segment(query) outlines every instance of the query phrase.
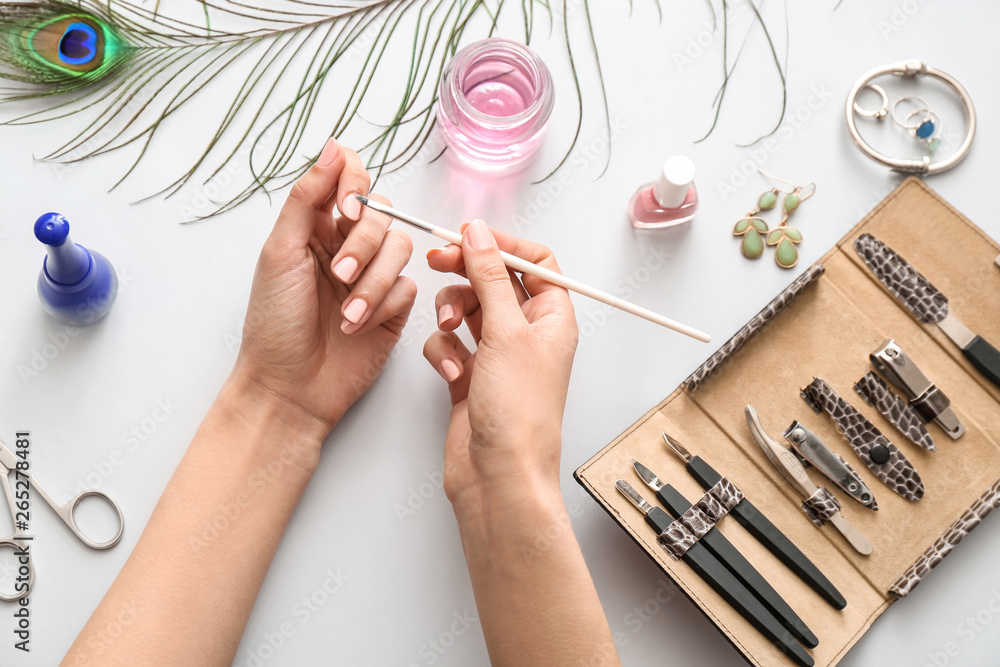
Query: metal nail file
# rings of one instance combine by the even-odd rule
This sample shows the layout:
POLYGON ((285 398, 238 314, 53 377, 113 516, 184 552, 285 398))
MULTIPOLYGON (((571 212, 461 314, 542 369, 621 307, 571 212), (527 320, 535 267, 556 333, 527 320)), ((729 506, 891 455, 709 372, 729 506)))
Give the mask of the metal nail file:
MULTIPOLYGON (((747 497, 729 511, 754 537, 793 572, 833 607, 839 610, 847 607, 847 601, 839 591, 798 547, 775 526, 747 497)), ((682 444, 664 433, 663 437, 672 451, 684 461, 686 469, 705 490, 711 489, 723 477, 699 456, 692 455, 682 444)))
MULTIPOLYGON (((811 667, 815 664, 813 659, 751 591, 733 575, 731 571, 699 542, 693 545, 681 558, 714 590, 724 599, 745 619, 780 650, 802 667, 811 667)), ((643 513, 647 524, 660 536, 673 521, 662 509, 652 506, 626 480, 617 480, 616 485, 617 490, 643 513)))
MULTIPOLYGON (((815 635, 770 584, 728 539, 718 529, 712 528, 701 538, 701 542, 758 598, 799 641, 809 648, 818 646, 818 639, 815 635)), ((692 503, 670 485, 661 483, 655 474, 641 463, 633 459, 633 466, 646 485, 655 492, 657 497, 674 519, 679 518, 692 507, 692 503)))
MULTIPOLYGON (((746 420, 753 436, 767 457, 786 481, 805 499, 812 498, 820 489, 811 481, 801 464, 789 450, 776 442, 764 431, 756 411, 751 405, 745 407, 746 420)), ((863 555, 871 555, 873 548, 869 540, 844 518, 839 511, 830 516, 829 522, 838 530, 857 552, 863 555)))
POLYGON ((821 439, 798 421, 794 421, 783 434, 794 450, 829 479, 850 497, 866 507, 877 511, 878 507, 873 494, 858 474, 843 458, 829 449, 821 439))
POLYGON ((1000 387, 1000 351, 980 336, 974 333, 949 311, 948 299, 921 274, 893 250, 868 233, 861 235, 855 242, 854 247, 867 265, 888 290, 922 322, 937 325, 962 351, 964 355, 978 371, 996 385, 1000 387))

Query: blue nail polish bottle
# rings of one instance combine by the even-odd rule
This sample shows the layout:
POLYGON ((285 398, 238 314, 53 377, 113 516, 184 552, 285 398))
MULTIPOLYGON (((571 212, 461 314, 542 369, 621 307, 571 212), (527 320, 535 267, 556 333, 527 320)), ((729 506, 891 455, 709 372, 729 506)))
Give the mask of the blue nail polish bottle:
POLYGON ((34 232, 37 239, 46 246, 47 253, 38 280, 38 294, 45 310, 56 319, 70 324, 83 325, 95 323, 107 314, 117 297, 118 283, 116 272, 108 260, 102 255, 73 242, 69 236, 69 223, 61 214, 49 212, 39 217, 34 226, 34 232))

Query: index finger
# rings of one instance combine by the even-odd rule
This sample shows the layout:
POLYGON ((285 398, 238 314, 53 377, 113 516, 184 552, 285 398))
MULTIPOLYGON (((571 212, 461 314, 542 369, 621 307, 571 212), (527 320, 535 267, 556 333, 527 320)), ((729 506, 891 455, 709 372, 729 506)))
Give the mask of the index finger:
MULTIPOLYGON (((510 234, 490 228, 500 250, 526 260, 544 268, 560 273, 561 270, 552 251, 545 245, 519 238, 510 234)), ((429 263, 433 269, 444 272, 453 272, 461 275, 465 274, 464 260, 460 248, 454 245, 445 247, 434 253, 433 261, 429 263)), ((548 291, 566 291, 562 288, 531 274, 521 273, 520 278, 526 292, 533 297, 548 291)), ((467 224, 461 227, 463 234, 467 224)))

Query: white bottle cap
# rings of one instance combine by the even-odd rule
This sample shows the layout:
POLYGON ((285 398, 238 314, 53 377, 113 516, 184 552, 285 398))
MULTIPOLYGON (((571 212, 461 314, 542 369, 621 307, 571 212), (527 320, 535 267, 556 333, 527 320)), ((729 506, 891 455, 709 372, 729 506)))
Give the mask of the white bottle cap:
POLYGON ((692 160, 682 155, 675 155, 666 160, 660 173, 653 187, 655 197, 661 206, 671 209, 679 207, 684 201, 694 179, 695 171, 695 166, 692 160))

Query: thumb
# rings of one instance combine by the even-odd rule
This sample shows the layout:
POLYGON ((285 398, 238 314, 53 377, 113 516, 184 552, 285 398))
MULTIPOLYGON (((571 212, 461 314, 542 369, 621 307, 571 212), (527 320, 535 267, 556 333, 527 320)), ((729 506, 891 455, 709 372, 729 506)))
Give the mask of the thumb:
POLYGON ((464 230, 462 247, 466 271, 471 284, 479 299, 483 315, 483 331, 487 333, 517 322, 527 323, 516 297, 508 270, 501 257, 499 248, 491 232, 483 221, 476 219, 464 230))

